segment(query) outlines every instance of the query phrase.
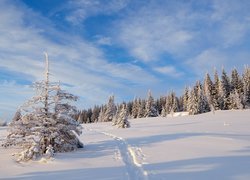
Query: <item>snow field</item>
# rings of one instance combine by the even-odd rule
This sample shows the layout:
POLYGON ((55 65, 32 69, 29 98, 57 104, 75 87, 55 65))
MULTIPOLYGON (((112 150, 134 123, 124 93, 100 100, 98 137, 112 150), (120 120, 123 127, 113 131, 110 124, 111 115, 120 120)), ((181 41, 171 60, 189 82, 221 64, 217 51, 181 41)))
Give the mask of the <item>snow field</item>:
MULTIPOLYGON (((236 111, 216 111, 215 114, 209 113, 193 116, 189 116, 147 118, 130 120, 131 124, 131 128, 125 129, 118 129, 109 123, 83 124, 83 134, 79 137, 85 144, 84 148, 74 152, 66 153, 58 153, 53 160, 46 162, 39 162, 17 163, 12 160, 11 154, 13 150, 9 149, 0 148, 0 179, 50 179, 54 178, 59 179, 128 179, 132 180, 149 179, 157 180, 162 179, 219 179, 246 180, 250 179, 250 173, 249 169, 250 165, 250 110, 240 110, 236 111)), ((3 139, 6 133, 6 128, 0 128, 0 139, 3 139)))

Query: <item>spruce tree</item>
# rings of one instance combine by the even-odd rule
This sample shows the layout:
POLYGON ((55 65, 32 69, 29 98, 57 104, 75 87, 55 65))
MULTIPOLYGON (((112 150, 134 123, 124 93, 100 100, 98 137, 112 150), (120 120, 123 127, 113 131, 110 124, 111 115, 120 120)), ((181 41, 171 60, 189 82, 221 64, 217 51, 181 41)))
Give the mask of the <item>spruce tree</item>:
POLYGON ((229 109, 243 109, 243 104, 240 96, 236 88, 233 92, 231 92, 229 97, 230 99, 230 104, 229 109))
POLYGON ((245 67, 245 69, 243 75, 243 100, 245 108, 250 108, 250 69, 249 67, 245 67))
POLYGON ((116 107, 114 103, 114 97, 113 95, 109 97, 108 104, 106 106, 106 110, 104 114, 104 116, 102 120, 104 121, 102 122, 107 122, 112 121, 114 114, 115 116, 116 111, 116 107))
POLYGON ((189 92, 188 88, 186 87, 184 91, 183 100, 183 111, 188 111, 188 106, 189 92))
POLYGON ((235 68, 232 70, 231 77, 231 90, 234 94, 235 89, 240 96, 241 96, 243 91, 243 84, 241 79, 236 69, 235 68))
POLYGON ((208 103, 210 110, 214 111, 215 109, 214 105, 213 101, 214 103, 213 88, 213 84, 211 79, 208 73, 207 73, 205 77, 204 84, 204 94, 208 103))
POLYGON ((17 161, 26 161, 31 159, 35 159, 39 157, 46 157, 50 154, 51 155, 58 152, 66 152, 75 150, 83 145, 76 136, 81 134, 81 127, 77 121, 71 117, 77 113, 75 106, 70 105, 70 101, 76 101, 77 97, 62 90, 59 83, 53 83, 49 81, 49 64, 48 55, 45 53, 46 61, 45 81, 37 82, 32 86, 36 89, 36 95, 30 100, 23 105, 21 107, 18 111, 20 112, 20 118, 16 119, 10 123, 9 129, 9 133, 4 144, 5 147, 12 146, 17 146, 23 148, 23 151, 15 154, 17 161))
POLYGON ((98 120, 99 115, 100 111, 100 107, 98 106, 94 106, 93 111, 92 109, 91 122, 97 122, 98 120))
POLYGON ((198 113, 204 113, 209 111, 209 105, 205 96, 203 92, 204 92, 203 88, 199 80, 196 85, 197 89, 197 97, 198 103, 197 101, 198 105, 198 113))
POLYGON ((198 114, 199 111, 198 106, 198 101, 197 97, 198 99, 197 94, 199 93, 197 93, 198 91, 196 86, 195 85, 191 91, 189 91, 189 96, 187 109, 190 115, 193 115, 198 114))
POLYGON ((133 118, 137 118, 138 114, 139 106, 140 106, 139 101, 137 98, 135 98, 132 105, 132 110, 131 114, 132 112, 131 117, 133 118))
POLYGON ((219 90, 220 82, 218 74, 216 70, 214 70, 214 81, 212 91, 213 100, 213 104, 214 110, 218 110, 221 109, 219 101, 220 101, 219 94, 219 90))
POLYGON ((139 98, 138 102, 139 106, 137 117, 137 118, 141 118, 145 117, 145 108, 146 104, 145 100, 139 98))
POLYGON ((125 104, 122 104, 121 108, 120 106, 119 114, 116 121, 115 125, 119 126, 117 127, 120 128, 129 128, 130 126, 130 122, 129 124, 128 118, 127 109, 125 104))
POLYGON ((156 117, 158 114, 156 109, 154 100, 150 90, 149 89, 148 95, 147 102, 146 100, 145 115, 143 116, 148 117, 156 117))
POLYGON ((229 79, 224 69, 223 68, 222 73, 221 80, 219 86, 219 93, 221 109, 224 110, 225 110, 229 109, 230 103, 229 94, 230 96, 231 87, 229 79))

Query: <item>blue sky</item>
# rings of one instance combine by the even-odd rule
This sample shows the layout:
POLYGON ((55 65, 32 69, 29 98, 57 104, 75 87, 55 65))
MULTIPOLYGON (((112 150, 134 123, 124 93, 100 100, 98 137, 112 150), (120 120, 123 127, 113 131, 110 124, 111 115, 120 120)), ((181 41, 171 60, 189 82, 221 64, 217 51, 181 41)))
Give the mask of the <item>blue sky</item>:
POLYGON ((145 97, 149 88, 153 93, 157 97, 173 90, 180 94, 185 86, 193 85, 196 80, 202 80, 206 72, 212 72, 214 67, 220 71, 222 66, 228 71, 235 67, 242 71, 244 66, 249 64, 250 54, 250 0, 202 0, 198 1, 188 0, 74 0, 11 0, 0 0, 0 118, 10 118, 18 106, 34 94, 29 86, 34 81, 41 80, 44 70, 44 59, 43 52, 47 51, 50 57, 52 80, 65 82, 64 88, 80 97, 78 108, 87 108, 97 104, 102 104, 106 102, 109 95, 115 94, 116 101, 131 100, 136 96, 145 97))

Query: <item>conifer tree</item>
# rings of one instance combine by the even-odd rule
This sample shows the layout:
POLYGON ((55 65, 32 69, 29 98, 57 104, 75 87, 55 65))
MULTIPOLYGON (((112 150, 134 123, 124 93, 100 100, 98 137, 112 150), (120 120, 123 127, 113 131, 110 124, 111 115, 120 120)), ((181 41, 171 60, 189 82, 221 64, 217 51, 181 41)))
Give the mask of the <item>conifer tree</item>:
POLYGON ((81 127, 77 121, 71 117, 77 113, 75 106, 70 105, 70 101, 76 101, 77 97, 62 90, 59 83, 53 83, 49 81, 49 64, 48 55, 45 53, 46 61, 45 81, 33 83, 36 90, 36 95, 30 100, 23 105, 21 107, 18 111, 20 111, 20 118, 16 119, 10 123, 9 133, 4 144, 5 147, 10 146, 18 146, 24 149, 23 151, 15 154, 17 161, 26 161, 31 159, 35 159, 39 157, 46 157, 58 152, 66 152, 75 150, 83 145, 76 136, 81 134, 81 127))
POLYGON ((218 110, 221 109, 219 101, 220 101, 219 94, 219 90, 220 82, 218 74, 216 70, 214 70, 214 80, 212 92, 213 100, 213 104, 214 110, 218 110))
POLYGON ((102 106, 98 117, 98 122, 104 122, 105 113, 106 109, 106 106, 102 106))
POLYGON ((138 114, 139 106, 140 106, 139 101, 137 98, 135 98, 132 105, 132 112, 131 117, 133 118, 137 118, 138 114))
POLYGON ((210 110, 214 111, 215 109, 214 105, 213 101, 214 103, 213 88, 213 84, 211 79, 208 73, 207 73, 205 77, 204 84, 204 94, 209 105, 210 110))
POLYGON ((221 80, 219 84, 219 93, 221 109, 224 110, 225 110, 229 109, 230 103, 229 94, 230 96, 231 87, 229 79, 224 69, 223 68, 222 73, 221 80))
POLYGON ((113 117, 112 122, 112 126, 113 126, 117 125, 119 116, 121 110, 121 106, 123 105, 117 105, 116 110, 116 112, 114 116, 113 117))
POLYGON ((139 107, 138 111, 137 118, 141 118, 145 117, 145 108, 146 104, 145 100, 139 98, 138 103, 139 103, 139 107))
POLYGON ((158 115, 155 107, 155 103, 150 90, 149 89, 148 95, 147 102, 146 100, 145 113, 145 117, 156 117, 158 115))
POLYGON ((187 111, 188 110, 188 106, 189 92, 187 86, 184 91, 183 100, 183 111, 187 111))
POLYGON ((209 110, 209 106, 206 98, 203 92, 204 92, 203 88, 199 80, 196 85, 197 89, 197 97, 198 103, 197 101, 198 105, 198 113, 202 113, 210 111, 209 110))
POLYGON ((109 97, 108 103, 106 107, 106 111, 105 111, 103 119, 102 118, 103 122, 113 121, 112 120, 116 112, 116 107, 114 101, 114 97, 113 95, 109 97))
POLYGON ((130 126, 130 122, 129 124, 127 110, 125 103, 124 105, 123 103, 119 109, 119 114, 116 121, 115 125, 119 126, 117 127, 120 128, 129 128, 130 126))
POLYGON ((234 89, 234 92, 231 92, 229 97, 230 99, 230 104, 229 109, 243 109, 243 105, 240 95, 238 93, 237 89, 234 89))
POLYGON ((199 111, 198 106, 197 91, 198 91, 196 86, 195 85, 191 91, 189 91, 189 96, 187 109, 190 115, 193 115, 198 114, 199 111))
POLYGON ((236 69, 235 68, 232 70, 231 77, 231 90, 233 93, 235 89, 239 95, 241 95, 243 91, 243 84, 241 79, 236 69))
POLYGON ((99 106, 97 106, 95 105, 92 111, 91 120, 91 122, 97 122, 98 120, 99 115, 100 111, 100 110, 99 106))
POLYGON ((245 108, 250 108, 250 69, 249 67, 245 67, 245 69, 243 75, 243 100, 245 108))

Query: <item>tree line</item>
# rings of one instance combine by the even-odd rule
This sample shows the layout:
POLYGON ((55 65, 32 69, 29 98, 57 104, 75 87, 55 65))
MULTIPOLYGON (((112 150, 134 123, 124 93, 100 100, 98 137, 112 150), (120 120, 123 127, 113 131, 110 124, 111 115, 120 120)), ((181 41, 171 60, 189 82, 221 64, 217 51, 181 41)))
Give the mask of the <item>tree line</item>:
POLYGON ((107 104, 101 105, 97 105, 92 108, 81 110, 74 117, 81 123, 86 123, 101 122, 116 121, 121 113, 121 109, 125 107, 127 118, 135 118, 154 117, 161 116, 165 117, 169 114, 172 114, 176 112, 187 112, 191 115, 199 114, 211 111, 213 112, 217 110, 245 109, 250 107, 250 67, 245 67, 241 76, 235 67, 229 76, 223 68, 220 77, 215 69, 212 79, 209 73, 206 73, 203 81, 197 81, 193 87, 186 87, 181 96, 177 96, 173 90, 165 96, 162 96, 156 99, 152 95, 151 91, 149 91, 146 99, 136 98, 132 101, 115 104, 113 95, 109 97, 107 104))

